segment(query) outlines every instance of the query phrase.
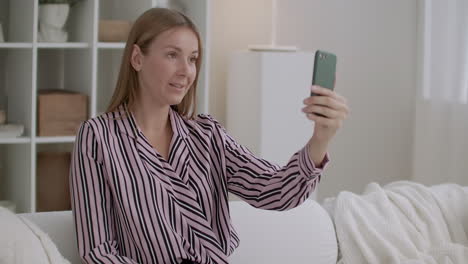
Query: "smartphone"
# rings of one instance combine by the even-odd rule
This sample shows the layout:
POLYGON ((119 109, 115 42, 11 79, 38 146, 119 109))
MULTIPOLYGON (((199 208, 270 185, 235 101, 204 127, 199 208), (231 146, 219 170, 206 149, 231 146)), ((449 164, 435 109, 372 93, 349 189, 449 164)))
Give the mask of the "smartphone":
MULTIPOLYGON (((315 53, 313 74, 312 85, 317 85, 332 90, 334 89, 335 81, 336 68, 337 58, 335 54, 321 50, 317 50, 315 53)), ((311 91, 311 96, 317 95, 312 92, 311 91)))

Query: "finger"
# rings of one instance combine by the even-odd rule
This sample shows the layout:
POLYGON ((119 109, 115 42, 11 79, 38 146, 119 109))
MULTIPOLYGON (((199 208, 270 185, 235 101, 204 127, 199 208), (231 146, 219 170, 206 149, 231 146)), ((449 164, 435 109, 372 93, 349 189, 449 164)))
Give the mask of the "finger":
POLYGON ((309 114, 308 113, 307 118, 315 123, 315 126, 320 126, 328 128, 340 128, 342 125, 342 121, 340 120, 330 119, 326 118, 313 114, 309 114))
MULTIPOLYGON (((322 96, 328 96, 336 99, 339 101, 345 102, 346 100, 345 98, 332 90, 318 86, 312 86, 311 91, 317 95, 322 96)), ((309 97, 313 97, 315 96, 311 96, 309 97)))
POLYGON ((345 104, 338 100, 334 98, 325 96, 313 96, 312 98, 305 100, 305 104, 308 105, 319 105, 324 106, 337 110, 344 110, 345 108, 345 104))
MULTIPOLYGON (((324 98, 327 96, 317 95, 319 96, 310 96, 304 99, 303 102, 303 103, 307 105, 314 104, 318 104, 327 105, 329 104, 325 101, 329 100, 324 98)), ((342 104, 341 106, 337 105, 334 107, 332 108, 345 110, 348 112, 349 112, 349 108, 347 105, 347 99, 337 93, 333 92, 334 96, 331 97, 342 104)))
POLYGON ((340 109, 345 112, 346 116, 350 113, 350 109, 347 103, 347 99, 344 97, 340 95, 338 95, 340 99, 341 106, 339 106, 340 109))
POLYGON ((320 114, 326 117, 327 118, 336 119, 340 118, 340 119, 344 117, 344 113, 335 110, 324 106, 314 105, 310 106, 308 106, 303 108, 302 111, 307 114, 320 114))
POLYGON ((334 97, 334 93, 335 94, 333 90, 319 86, 315 85, 314 85, 312 86, 311 87, 311 91, 316 94, 321 95, 334 97))
POLYGON ((331 107, 321 104, 311 104, 307 105, 303 108, 303 112, 310 113, 310 112, 314 112, 316 108, 314 107, 323 107, 326 109, 331 109, 329 110, 322 110, 320 113, 333 118, 343 119, 342 120, 346 119, 350 112, 350 110, 348 106, 344 104, 340 103, 336 103, 338 104, 332 104, 331 107), (331 115, 327 113, 329 111, 334 111, 331 115))
POLYGON ((327 117, 322 117, 312 113, 310 113, 306 115, 308 119, 315 122, 317 124, 315 125, 320 125, 324 126, 329 127, 333 126, 335 121, 333 119, 325 118, 327 117))
POLYGON ((347 99, 343 96, 337 93, 335 93, 336 97, 336 99, 337 99, 342 102, 346 104, 347 103, 347 99))

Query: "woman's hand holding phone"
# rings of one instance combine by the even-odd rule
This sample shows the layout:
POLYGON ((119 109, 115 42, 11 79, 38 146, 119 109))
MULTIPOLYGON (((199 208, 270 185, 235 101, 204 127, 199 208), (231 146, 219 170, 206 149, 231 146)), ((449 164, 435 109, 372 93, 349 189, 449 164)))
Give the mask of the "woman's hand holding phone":
POLYGON ((325 157, 329 143, 343 123, 349 113, 349 109, 345 98, 329 89, 318 86, 312 86, 311 91, 315 94, 307 98, 303 101, 305 106, 302 110, 306 115, 308 119, 314 121, 315 123, 313 134, 308 143, 308 147, 309 157, 316 166, 321 167, 325 157))
POLYGON ((349 108, 346 100, 344 97, 329 89, 318 86, 312 86, 311 90, 315 95, 307 98, 302 102, 306 105, 302 110, 306 114, 308 119, 314 121, 315 125, 313 137, 320 141, 329 142, 341 126, 343 121, 345 120, 349 113, 349 108))
POLYGON ((309 155, 314 164, 321 164, 325 155, 329 143, 346 118, 349 113, 349 108, 344 97, 334 92, 336 81, 336 68, 337 58, 335 54, 325 51, 317 50, 315 54, 312 82, 310 97, 306 98, 303 102, 305 106, 302 110, 306 115, 308 119, 315 122, 314 131, 312 136, 308 144, 309 151, 309 155))
POLYGON ((336 81, 336 72, 337 56, 333 53, 321 50, 317 50, 315 53, 311 92, 310 93, 310 97, 304 100, 305 107, 303 109, 309 119, 315 121, 314 137, 327 142, 332 138, 349 112, 349 108, 346 104, 346 99, 334 92, 336 81))

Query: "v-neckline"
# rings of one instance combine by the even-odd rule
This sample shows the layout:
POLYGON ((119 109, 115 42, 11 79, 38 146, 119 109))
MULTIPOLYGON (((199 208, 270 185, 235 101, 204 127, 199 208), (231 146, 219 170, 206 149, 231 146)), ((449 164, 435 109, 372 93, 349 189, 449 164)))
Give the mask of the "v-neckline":
POLYGON ((174 170, 174 168, 172 168, 172 163, 171 158, 173 150, 173 147, 176 141, 179 136, 174 127, 175 126, 173 118, 173 113, 171 113, 172 109, 169 109, 168 113, 172 134, 171 139, 169 144, 168 155, 167 159, 163 157, 159 151, 153 146, 149 140, 144 134, 140 127, 136 121, 136 119, 132 111, 129 110, 132 119, 138 132, 138 136, 141 136, 148 145, 150 146, 153 153, 158 159, 168 165, 174 170))
POLYGON ((168 150, 167 153, 167 159, 151 144, 147 138, 146 139, 151 146, 156 155, 158 155, 162 160, 168 164, 172 164, 171 159, 174 144, 176 140, 176 136, 172 129, 172 127, 171 125, 172 135, 169 144, 168 150))

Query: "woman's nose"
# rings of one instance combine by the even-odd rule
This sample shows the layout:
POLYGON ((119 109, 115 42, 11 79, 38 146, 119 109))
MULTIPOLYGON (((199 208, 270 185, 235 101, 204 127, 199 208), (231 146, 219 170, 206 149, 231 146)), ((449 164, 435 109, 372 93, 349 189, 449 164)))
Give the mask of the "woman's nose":
POLYGON ((186 60, 180 60, 179 64, 178 65, 178 72, 182 74, 188 74, 190 70, 190 62, 186 60))

